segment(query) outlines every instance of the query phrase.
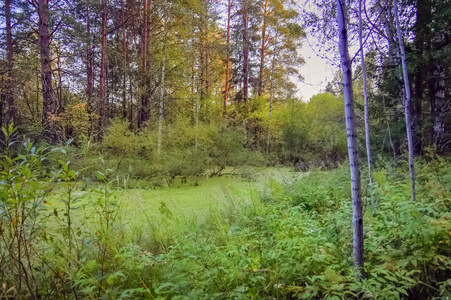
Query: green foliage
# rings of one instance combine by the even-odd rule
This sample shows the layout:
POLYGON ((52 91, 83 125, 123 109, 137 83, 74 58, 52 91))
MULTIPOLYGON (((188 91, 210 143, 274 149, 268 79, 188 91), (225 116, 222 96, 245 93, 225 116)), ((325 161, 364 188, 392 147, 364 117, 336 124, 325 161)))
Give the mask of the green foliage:
POLYGON ((279 117, 287 120, 283 130, 284 147, 286 159, 295 163, 299 169, 306 170, 312 165, 315 166, 328 168, 336 166, 338 162, 342 161, 347 153, 346 136, 344 125, 343 105, 342 101, 330 94, 319 94, 311 98, 309 103, 293 103, 287 106, 284 111, 279 117))
POLYGON ((153 182, 154 187, 170 185, 176 176, 184 178, 189 176, 218 175, 227 167, 250 166, 261 166, 266 164, 261 152, 245 148, 245 137, 241 129, 213 124, 200 124, 194 127, 186 120, 181 120, 164 128, 162 139, 162 152, 158 154, 158 132, 148 129, 136 134, 130 131, 128 123, 117 120, 108 128, 102 144, 105 155, 109 164, 108 168, 114 170, 119 177, 129 177, 133 179, 146 179, 153 182))
MULTIPOLYGON (((211 209, 205 217, 178 215, 165 200, 160 202, 157 216, 143 210, 144 219, 138 224, 127 223, 123 219, 121 199, 126 199, 120 189, 111 190, 117 183, 107 160, 101 160, 93 175, 99 184, 88 193, 80 193, 78 186, 81 173, 72 162, 72 153, 62 148, 52 149, 52 154, 61 153, 59 165, 54 165, 53 173, 43 172, 42 162, 48 157, 51 149, 35 148, 31 142, 19 143, 11 127, 3 130, 8 146, 1 158, 0 187, 0 252, 2 292, 16 299, 36 298, 131 299, 193 298, 198 299, 252 298, 257 299, 277 298, 282 299, 342 299, 445 298, 451 295, 450 273, 451 241, 450 201, 451 183, 449 162, 432 154, 418 164, 418 201, 412 202, 406 188, 407 178, 382 169, 375 173, 375 188, 365 207, 365 269, 367 276, 362 282, 355 279, 352 260, 352 230, 348 167, 344 166, 332 171, 314 171, 301 178, 285 184, 271 179, 264 194, 252 197, 250 202, 230 197, 228 203, 211 209)), ((198 139, 198 150, 206 142, 198 139)), ((183 142, 182 137, 173 140, 183 142)))

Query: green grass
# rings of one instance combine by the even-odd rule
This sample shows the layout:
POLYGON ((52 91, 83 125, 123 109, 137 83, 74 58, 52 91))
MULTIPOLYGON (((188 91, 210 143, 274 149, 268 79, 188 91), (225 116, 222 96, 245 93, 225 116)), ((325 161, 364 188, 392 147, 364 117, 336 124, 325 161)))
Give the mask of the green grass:
POLYGON ((204 177, 199 179, 189 178, 186 183, 181 183, 181 178, 176 178, 173 185, 167 188, 149 189, 130 189, 125 191, 123 196, 122 207, 126 219, 136 220, 142 216, 144 211, 149 215, 155 216, 160 215, 159 207, 161 202, 164 202, 171 211, 181 216, 189 216, 195 214, 205 214, 211 209, 220 207, 231 200, 248 202, 260 192, 265 189, 269 179, 273 179, 284 182, 303 176, 303 174, 292 172, 287 168, 266 168, 255 170, 255 178, 251 180, 237 176, 224 176, 208 178, 204 177))
MULTIPOLYGON (((244 178, 238 173, 226 169, 223 176, 215 177, 188 177, 186 183, 182 183, 182 178, 175 178, 173 183, 169 187, 151 188, 150 182, 140 181, 141 188, 136 188, 112 187, 110 195, 118 199, 122 223, 138 226, 147 222, 149 218, 160 219, 162 202, 174 214, 182 218, 201 217, 216 209, 220 208, 231 202, 242 202, 249 203, 260 194, 269 188, 268 181, 275 180, 281 183, 289 183, 302 177, 309 173, 293 172, 291 168, 281 167, 270 167, 266 168, 247 168, 241 171, 247 174, 244 178)), ((88 189, 79 184, 74 192, 74 197, 81 197, 81 202, 85 207, 84 214, 90 214, 93 210, 94 202, 99 197, 94 190, 97 184, 88 189)), ((61 186, 48 201, 59 210, 63 208, 63 204, 60 200, 60 194, 64 193, 61 186)), ((82 211, 73 213, 79 217, 82 211)))
MULTIPOLYGON (((356 280, 352 260, 352 210, 349 191, 349 168, 345 166, 326 172, 294 173, 288 169, 264 168, 245 170, 246 177, 226 176, 210 178, 189 178, 186 184, 177 177, 170 187, 151 189, 151 182, 142 182, 141 189, 113 188, 119 184, 112 183, 108 193, 111 197, 106 202, 103 197, 105 190, 100 182, 88 189, 81 184, 74 192, 74 197, 83 196, 82 203, 85 209, 73 210, 72 239, 68 233, 61 198, 65 198, 64 183, 52 194, 50 216, 36 219, 42 225, 34 239, 39 257, 35 257, 36 267, 28 269, 42 279, 38 283, 56 299, 76 292, 80 299, 223 299, 406 299, 410 295, 423 299, 445 299, 451 295, 450 266, 451 241, 449 236, 450 226, 451 164, 440 161, 417 166, 417 202, 411 202, 406 173, 395 173, 381 168, 374 172, 375 188, 373 195, 364 197, 365 205, 364 221, 365 235, 365 270, 368 276, 364 281, 356 280), (53 291, 52 274, 60 274, 58 281, 64 284, 64 289, 53 291), (55 206, 59 211, 58 219, 51 214, 55 206), (50 269, 41 268, 43 259, 50 269)), ((9 265, 14 267, 13 259, 9 265)))

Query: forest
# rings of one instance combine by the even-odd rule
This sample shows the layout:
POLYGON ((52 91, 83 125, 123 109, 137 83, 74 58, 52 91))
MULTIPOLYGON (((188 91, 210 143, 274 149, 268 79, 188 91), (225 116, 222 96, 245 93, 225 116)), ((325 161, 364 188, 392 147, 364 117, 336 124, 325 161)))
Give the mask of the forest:
POLYGON ((451 299, 451 2, 443 0, 3 0, 0 15, 0 299, 451 299), (304 97, 303 84, 311 84, 303 68, 313 73, 318 59, 328 61, 332 74, 313 96, 304 97), (308 47, 315 52, 316 58, 305 55, 308 47))

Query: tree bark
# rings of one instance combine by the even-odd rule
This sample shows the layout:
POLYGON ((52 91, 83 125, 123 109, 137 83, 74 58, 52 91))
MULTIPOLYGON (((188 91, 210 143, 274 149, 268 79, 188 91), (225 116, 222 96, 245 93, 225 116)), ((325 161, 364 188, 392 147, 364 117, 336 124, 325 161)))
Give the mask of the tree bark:
POLYGON ((141 97, 140 115, 138 119, 138 127, 141 128, 144 123, 150 119, 150 115, 149 88, 148 84, 149 84, 147 63, 148 35, 148 29, 150 9, 148 0, 144 0, 143 32, 142 35, 142 89, 143 89, 141 97))
POLYGON ((127 29, 125 17, 124 0, 121 0, 121 13, 123 30, 122 34, 123 44, 123 73, 122 94, 122 102, 123 120, 127 120, 127 101, 126 94, 127 66, 127 42, 126 44, 127 36, 127 29))
POLYGON ((393 0, 393 5, 395 18, 396 28, 398 38, 399 48, 402 66, 403 75, 404 83, 404 102, 405 118, 406 130, 408 145, 408 151, 409 169, 411 185, 411 197, 414 202, 415 199, 415 182, 414 173, 413 150, 413 143, 411 126, 410 109, 410 102, 411 100, 410 89, 406 59, 403 38, 401 32, 399 19, 398 12, 398 7, 397 0, 393 0))
POLYGON ((436 62, 434 66, 433 72, 434 82, 434 90, 432 91, 434 99, 433 103, 434 103, 432 112, 433 114, 433 141, 436 147, 437 154, 443 152, 443 144, 442 137, 444 132, 445 108, 445 70, 440 62, 436 62))
POLYGON ((362 38, 362 2, 363 0, 359 0, 359 42, 360 50, 361 64, 363 83, 364 107, 365 130, 366 142, 366 146, 368 166, 369 184, 371 190, 373 185, 372 174, 372 160, 370 144, 370 132, 369 121, 368 104, 367 81, 366 71, 364 59, 364 50, 362 38))
POLYGON ((166 28, 167 18, 165 13, 165 9, 164 8, 164 13, 163 18, 164 16, 163 32, 164 36, 163 37, 163 48, 162 67, 161 76, 160 95, 159 112, 158 135, 158 154, 161 154, 162 136, 162 130, 164 118, 164 109, 165 87, 165 78, 166 56, 166 46, 165 48, 166 40, 166 33, 167 35, 166 28))
POLYGON ((275 61, 277 50, 278 29, 278 25, 276 28, 276 34, 274 40, 274 44, 273 55, 271 64, 271 68, 270 89, 269 109, 268 118, 268 125, 267 146, 267 151, 269 154, 270 146, 271 126, 270 128, 272 113, 272 107, 274 91, 274 77, 275 61))
POLYGON ((12 39, 11 16, 10 0, 5 0, 5 11, 6 33, 6 40, 7 62, 7 69, 8 67, 6 86, 6 98, 8 106, 8 120, 7 124, 15 123, 16 116, 16 112, 14 100, 13 77, 13 54, 12 39))
POLYGON ((363 226, 363 218, 361 193, 360 170, 357 143, 357 137, 355 123, 355 118, 352 79, 352 69, 348 51, 348 44, 347 21, 346 8, 344 0, 337 0, 337 14, 339 33, 339 46, 341 62, 341 66, 343 74, 343 90, 345 102, 345 110, 348 152, 351 175, 351 180, 353 216, 353 255, 354 265, 359 278, 362 279, 365 277, 364 266, 364 249, 363 226))
POLYGON ((100 87, 99 106, 100 110, 99 117, 100 117, 99 122, 99 131, 102 132, 103 130, 105 113, 104 110, 104 105, 105 97, 104 93, 105 75, 105 67, 106 45, 106 21, 107 23, 106 14, 106 10, 107 0, 102 0, 102 35, 101 52, 100 75, 100 87))
POLYGON ((263 7, 263 18, 262 39, 262 43, 260 51, 260 68, 259 72, 258 91, 258 96, 261 96, 263 91, 263 80, 264 68, 264 64, 266 45, 266 36, 267 18, 268 0, 265 0, 263 7))
POLYGON ((39 22, 40 49, 41 71, 41 78, 43 101, 43 120, 45 124, 48 124, 50 120, 49 118, 54 112, 54 105, 52 83, 52 74, 50 52, 50 44, 49 21, 49 0, 39 0, 38 4, 39 22))
MULTIPOLYGON (((93 108, 92 100, 93 82, 93 60, 92 51, 91 38, 90 19, 89 0, 86 1, 87 23, 87 63, 86 67, 87 75, 87 90, 86 90, 88 101, 88 113, 91 115, 93 108)), ((90 122, 92 122, 92 118, 90 116, 90 122)))
POLYGON ((243 72, 244 80, 243 84, 244 100, 246 106, 248 102, 248 95, 249 73, 249 51, 248 30, 248 5, 247 1, 244 1, 243 8, 242 6, 243 11, 244 35, 243 37, 244 41, 244 55, 243 72))
POLYGON ((227 52, 226 71, 225 88, 224 97, 223 112, 224 116, 226 114, 228 97, 229 88, 230 64, 230 31, 231 11, 231 0, 228 0, 228 8, 227 29, 227 52))
POLYGON ((209 76, 210 71, 209 70, 210 66, 209 61, 210 63, 210 55, 209 34, 209 21, 208 8, 209 10, 208 4, 209 0, 205 0, 206 9, 205 12, 205 24, 206 22, 205 28, 206 32, 205 33, 205 45, 206 49, 205 54, 205 90, 208 95, 210 85, 209 76))
MULTIPOLYGON (((443 143, 442 138, 445 128, 445 114, 446 110, 445 87, 445 69, 441 60, 437 58, 434 63, 433 70, 433 77, 432 81, 433 89, 431 92, 431 97, 433 97, 431 109, 432 116, 433 122, 433 143, 435 144, 437 153, 443 153, 443 143)), ((445 39, 444 34, 438 31, 433 38, 433 50, 441 48, 444 43, 445 39)))

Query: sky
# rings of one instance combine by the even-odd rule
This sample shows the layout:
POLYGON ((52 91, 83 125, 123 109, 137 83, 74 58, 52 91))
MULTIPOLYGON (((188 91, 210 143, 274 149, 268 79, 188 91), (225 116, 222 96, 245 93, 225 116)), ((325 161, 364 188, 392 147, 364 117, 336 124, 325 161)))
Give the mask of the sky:
POLYGON ((320 57, 317 53, 321 52, 316 45, 320 43, 313 42, 314 37, 308 35, 303 43, 302 47, 299 51, 300 56, 304 58, 305 64, 300 69, 300 74, 304 77, 304 82, 297 82, 298 93, 297 94, 302 100, 307 101, 314 95, 324 91, 328 82, 333 79, 333 75, 337 70, 335 66, 332 66, 330 62, 325 58, 320 57))
MULTIPOLYGON (((332 65, 331 60, 335 59, 332 57, 323 57, 331 55, 319 47, 325 47, 316 36, 312 35, 310 31, 306 30, 306 37, 303 42, 301 49, 298 50, 299 55, 304 59, 305 63, 300 69, 300 73, 303 77, 305 81, 301 82, 297 81, 296 83, 298 90, 296 95, 304 101, 309 101, 311 97, 324 91, 328 82, 332 81, 334 74, 338 71, 337 65, 332 65)), ((305 12, 312 12, 317 13, 318 8, 308 0, 296 0, 298 7, 305 12)))

